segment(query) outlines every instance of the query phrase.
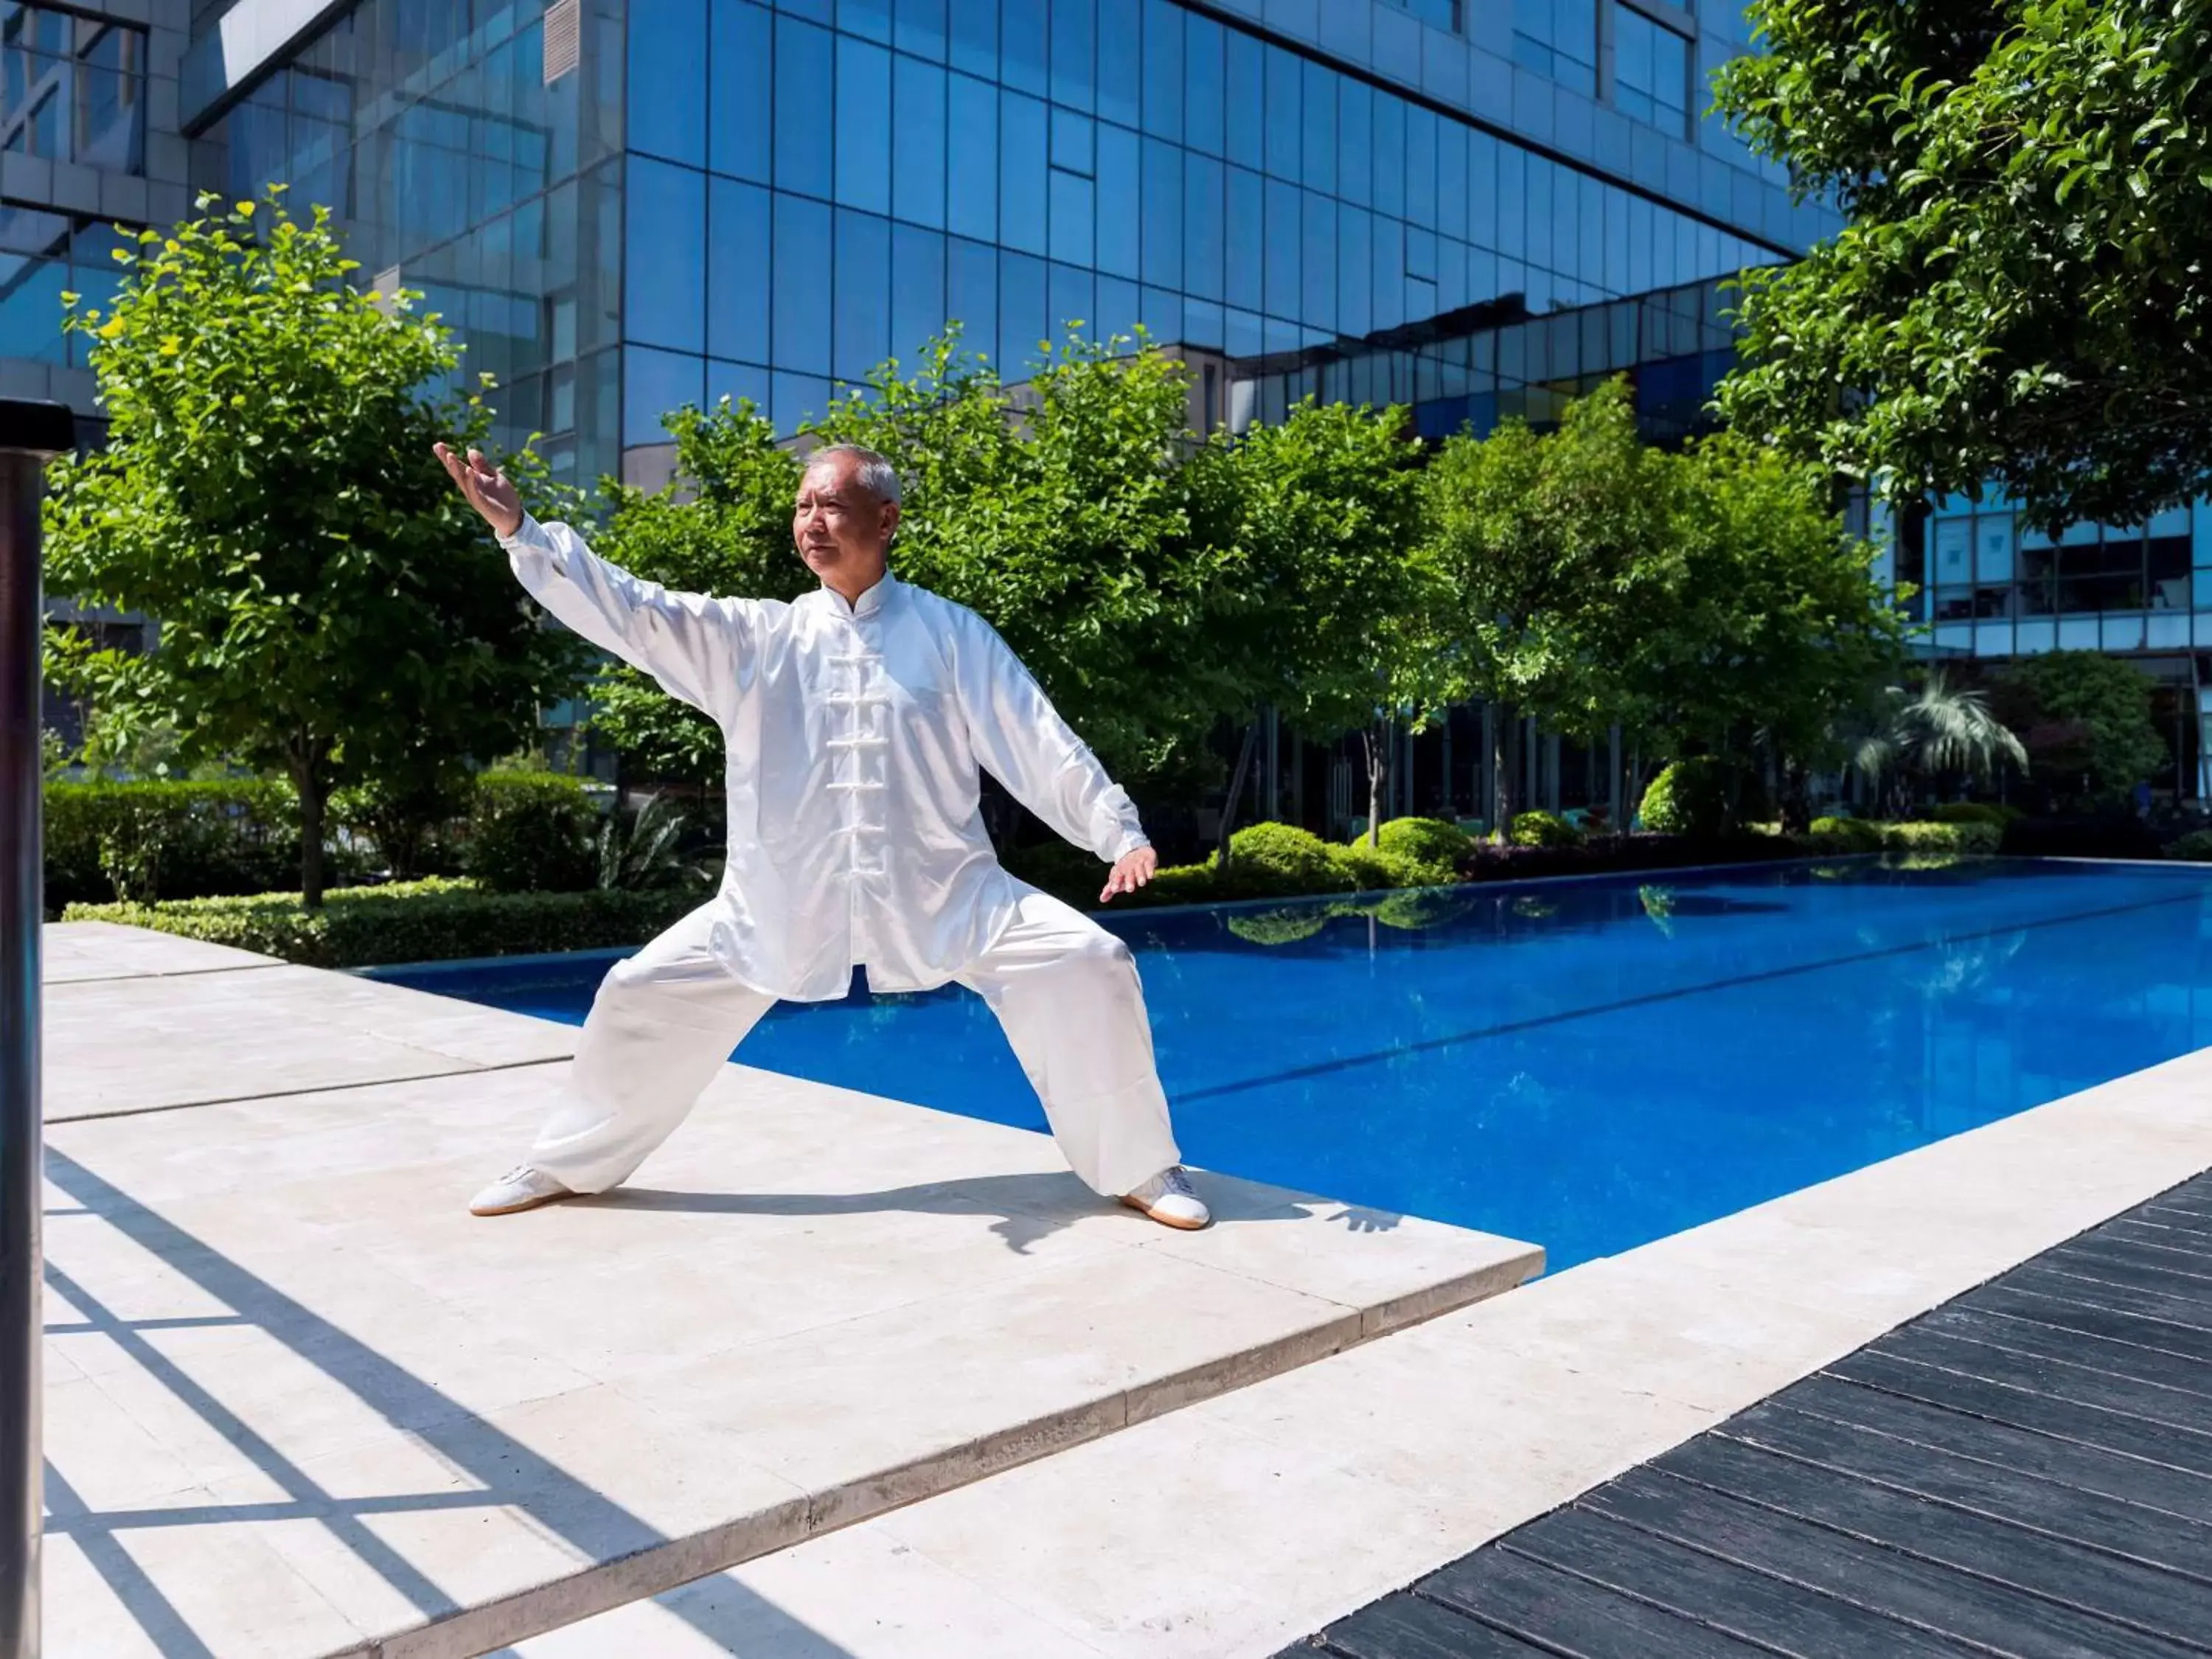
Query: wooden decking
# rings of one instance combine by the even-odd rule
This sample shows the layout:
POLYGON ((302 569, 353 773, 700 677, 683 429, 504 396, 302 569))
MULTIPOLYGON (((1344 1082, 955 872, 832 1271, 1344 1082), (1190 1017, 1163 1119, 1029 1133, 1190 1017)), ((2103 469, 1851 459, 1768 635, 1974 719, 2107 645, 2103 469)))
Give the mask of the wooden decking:
POLYGON ((2212 1654, 2212 1174, 2085 1234, 1886 1336, 1712 1430, 1346 1619, 1289 1651, 1303 1659, 1523 1659, 1537 1655, 1656 1659, 1782 1654, 1835 1659, 2002 1654, 2025 1659, 2179 1658, 2212 1654))

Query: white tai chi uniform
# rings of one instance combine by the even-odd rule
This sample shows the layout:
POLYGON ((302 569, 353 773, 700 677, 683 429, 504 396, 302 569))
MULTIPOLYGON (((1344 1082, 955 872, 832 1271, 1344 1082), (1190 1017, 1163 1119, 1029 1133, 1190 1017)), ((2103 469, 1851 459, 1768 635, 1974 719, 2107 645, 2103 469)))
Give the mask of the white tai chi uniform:
POLYGON ((858 964, 875 991, 913 991, 957 981, 979 993, 999 1018, 1074 1172, 1101 1194, 1122 1195, 1179 1162, 1136 969, 1126 945, 1072 908, 1012 878, 999 864, 980 815, 980 766, 1061 836, 1109 862, 1148 844, 1134 807, 996 633, 971 611, 888 575, 852 605, 826 586, 791 603, 673 593, 597 558, 571 527, 526 519, 502 544, 523 586, 558 619, 717 720, 727 748, 728 860, 717 896, 609 972, 598 993, 563 1093, 529 1161, 577 1192, 599 1192, 623 1182, 682 1121, 734 1046, 777 1000, 830 1000, 846 995, 858 964))

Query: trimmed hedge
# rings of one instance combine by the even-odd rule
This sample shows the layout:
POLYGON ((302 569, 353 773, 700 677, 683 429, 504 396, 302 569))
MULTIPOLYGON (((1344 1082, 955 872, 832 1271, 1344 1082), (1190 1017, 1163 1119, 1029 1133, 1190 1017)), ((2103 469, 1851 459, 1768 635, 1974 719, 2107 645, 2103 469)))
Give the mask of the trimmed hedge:
POLYGON ((71 904, 63 919, 136 926, 252 951, 299 963, 331 969, 629 946, 641 944, 711 896, 709 889, 507 894, 485 891, 471 882, 434 879, 331 891, 321 911, 304 911, 295 892, 131 904, 71 904))
POLYGON ((1895 823, 1826 817, 1814 820, 1808 835, 1794 839, 1807 850, 1817 853, 1920 853, 1966 855, 1991 855, 1998 852, 2002 834, 1996 825, 1984 822, 1950 823, 1916 822, 1895 823))
POLYGON ((1455 823, 1434 818, 1407 817, 1385 822, 1377 831, 1381 849, 1438 874, 1440 881, 1449 881, 1473 852, 1477 842, 1455 823))
POLYGON ((1542 848, 1568 847, 1578 844, 1584 839, 1582 832, 1559 815, 1541 811, 1529 811, 1516 815, 1511 821, 1508 839, 1515 846, 1542 848))
POLYGON ((1676 761, 1665 767, 1650 785, 1641 803, 1640 814, 1645 830, 1662 835, 1717 836, 1726 825, 1728 800, 1728 768, 1717 757, 1701 757, 1676 761))
POLYGON ((2212 861, 2212 830, 2197 830, 2179 836, 2166 848, 2167 858, 2186 861, 2212 861))

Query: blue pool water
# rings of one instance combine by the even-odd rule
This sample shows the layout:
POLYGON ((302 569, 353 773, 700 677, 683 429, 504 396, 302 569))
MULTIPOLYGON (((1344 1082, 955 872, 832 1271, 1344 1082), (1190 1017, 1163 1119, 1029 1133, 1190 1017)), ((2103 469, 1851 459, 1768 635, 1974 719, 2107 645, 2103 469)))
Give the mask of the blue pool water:
MULTIPOLYGON (((1922 871, 1874 863, 1753 867, 1661 878, 1485 887, 1393 897, 1380 914, 1332 915, 1330 903, 1141 914, 1108 919, 1138 952, 1184 1153, 1194 1164, 1363 1205, 1486 1229, 1545 1243, 1554 1269, 1632 1246, 2212 1042, 2212 883, 2191 868, 1978 860, 1922 871)), ((780 1007, 742 1047, 748 1064, 1041 1131, 1042 1113, 988 1012, 967 992, 780 1007)), ((520 963, 381 969, 379 977, 578 1024, 613 952, 520 963)))

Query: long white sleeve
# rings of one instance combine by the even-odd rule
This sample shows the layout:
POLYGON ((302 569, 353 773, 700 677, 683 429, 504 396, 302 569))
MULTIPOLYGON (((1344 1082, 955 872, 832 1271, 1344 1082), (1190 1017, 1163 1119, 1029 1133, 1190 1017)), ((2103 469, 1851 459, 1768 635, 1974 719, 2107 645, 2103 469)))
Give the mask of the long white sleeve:
POLYGON ((1021 804, 1065 839, 1109 863, 1149 843, 1133 802, 1054 708, 1039 684, 993 629, 972 613, 967 613, 957 642, 956 684, 973 752, 977 759, 1021 804))
POLYGON ((499 538, 521 584, 545 609, 580 635, 649 675, 672 696, 712 714, 715 688, 731 686, 758 635, 757 602, 672 592, 659 584, 641 579, 595 556, 574 529, 563 523, 542 524, 527 515, 514 534, 499 538))

